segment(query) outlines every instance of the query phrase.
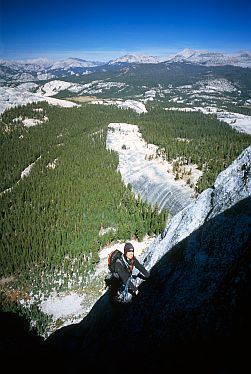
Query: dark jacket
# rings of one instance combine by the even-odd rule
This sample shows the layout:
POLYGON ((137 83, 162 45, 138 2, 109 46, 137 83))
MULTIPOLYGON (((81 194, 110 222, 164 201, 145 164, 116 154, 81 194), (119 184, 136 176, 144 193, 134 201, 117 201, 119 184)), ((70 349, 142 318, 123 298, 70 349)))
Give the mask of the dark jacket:
MULTIPOLYGON (((130 260, 128 260, 123 254, 122 257, 116 261, 115 266, 115 272, 118 274, 122 284, 126 284, 128 280, 129 276, 130 278, 132 274, 132 267, 130 267, 130 260)), ((134 257, 133 260, 133 267, 135 267, 142 273, 145 278, 147 278, 151 275, 149 273, 142 264, 138 261, 136 257, 134 257)), ((128 286, 129 290, 135 292, 137 291, 137 287, 130 281, 129 280, 128 286)))

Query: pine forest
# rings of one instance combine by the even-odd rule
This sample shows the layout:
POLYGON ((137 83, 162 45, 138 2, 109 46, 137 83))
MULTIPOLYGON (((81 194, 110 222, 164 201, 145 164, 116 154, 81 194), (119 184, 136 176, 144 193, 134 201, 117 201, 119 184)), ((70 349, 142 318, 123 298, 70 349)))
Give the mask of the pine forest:
MULTIPOLYGON (((111 106, 83 104, 80 108, 63 108, 51 106, 43 102, 16 107, 2 113, 0 125, 1 167, 0 196, 1 201, 0 232, 1 238, 0 261, 0 279, 12 279, 11 288, 23 293, 43 291, 49 293, 52 289, 61 290, 81 289, 84 285, 86 275, 92 271, 99 260, 98 253, 101 248, 110 243, 132 239, 142 240, 145 235, 158 235, 165 228, 168 218, 168 211, 159 212, 158 207, 149 205, 140 199, 135 197, 130 185, 126 186, 117 170, 119 156, 114 152, 106 149, 107 125, 112 122, 124 122, 138 125, 145 140, 158 146, 160 155, 167 160, 176 160, 177 172, 182 164, 191 163, 197 164, 203 174, 196 187, 197 194, 212 185, 218 173, 227 167, 251 142, 251 136, 234 130, 226 123, 218 121, 215 117, 199 113, 167 111, 160 107, 152 107, 147 113, 141 114, 111 106), (22 122, 25 118, 35 118, 41 123, 30 127, 24 126, 22 122), (100 230, 104 230, 105 234, 100 235, 100 230)), ((2 282, 1 287, 1 309, 11 308, 11 301, 2 282)))

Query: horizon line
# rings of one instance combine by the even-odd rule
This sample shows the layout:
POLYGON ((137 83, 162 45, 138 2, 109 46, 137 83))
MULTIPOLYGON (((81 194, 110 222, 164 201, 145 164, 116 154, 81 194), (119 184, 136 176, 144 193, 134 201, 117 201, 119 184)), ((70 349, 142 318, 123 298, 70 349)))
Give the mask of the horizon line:
POLYGON ((9 51, 11 52, 2 54, 7 56, 0 57, 0 61, 10 61, 31 63, 36 61, 43 60, 48 63, 53 62, 76 58, 92 62, 107 62, 129 55, 162 58, 167 58, 175 55, 185 50, 189 50, 194 51, 201 52, 222 53, 227 55, 231 55, 241 53, 251 53, 251 50, 245 49, 237 49, 230 51, 219 50, 219 49, 214 50, 210 48, 205 49, 185 47, 176 49, 172 48, 168 49, 156 48, 155 53, 153 48, 135 51, 136 50, 94 50, 82 51, 78 50, 74 51, 61 51, 61 50, 50 52, 48 51, 40 54, 36 53, 32 55, 33 54, 28 52, 29 56, 25 57, 25 55, 18 57, 8 57, 8 55, 13 54, 14 51, 9 51), (107 57, 100 58, 103 54, 107 57))

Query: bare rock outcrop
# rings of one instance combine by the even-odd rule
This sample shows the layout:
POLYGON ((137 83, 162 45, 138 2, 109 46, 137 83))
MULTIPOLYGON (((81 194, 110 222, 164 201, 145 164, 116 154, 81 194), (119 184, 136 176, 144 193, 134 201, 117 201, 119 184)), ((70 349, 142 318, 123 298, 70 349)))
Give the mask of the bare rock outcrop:
POLYGON ((246 341, 251 331, 250 315, 251 309, 249 304, 251 290, 251 147, 249 147, 225 170, 218 176, 213 186, 200 194, 196 200, 173 217, 164 231, 151 245, 142 260, 151 273, 149 280, 139 286, 140 293, 130 305, 110 305, 107 293, 100 298, 86 317, 80 323, 62 328, 50 336, 46 342, 48 351, 55 359, 56 365, 63 362, 63 368, 73 368, 108 371, 115 367, 121 372, 145 372, 152 371, 177 373, 192 370, 199 373, 245 373, 244 368, 248 361, 248 347, 246 341))

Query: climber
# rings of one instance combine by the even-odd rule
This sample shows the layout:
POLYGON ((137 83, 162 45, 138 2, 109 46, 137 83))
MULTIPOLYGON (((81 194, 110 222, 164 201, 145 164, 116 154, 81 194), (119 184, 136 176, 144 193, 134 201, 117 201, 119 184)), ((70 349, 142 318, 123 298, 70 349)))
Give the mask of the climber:
POLYGON ((150 275, 148 271, 145 268, 137 259, 134 255, 134 249, 133 245, 129 242, 124 244, 124 253, 115 260, 114 267, 114 271, 113 275, 117 281, 113 282, 113 286, 110 287, 110 298, 112 301, 119 302, 127 303, 132 301, 133 295, 138 295, 138 288, 132 283, 131 279, 135 279, 138 277, 144 280, 148 278, 150 275), (133 270, 134 267, 140 271, 137 275, 132 275, 133 270))

